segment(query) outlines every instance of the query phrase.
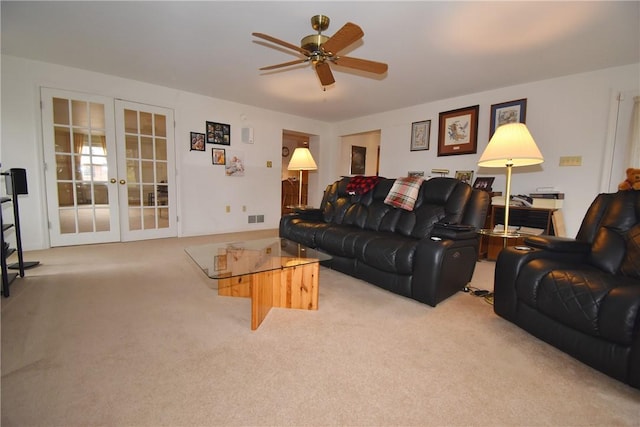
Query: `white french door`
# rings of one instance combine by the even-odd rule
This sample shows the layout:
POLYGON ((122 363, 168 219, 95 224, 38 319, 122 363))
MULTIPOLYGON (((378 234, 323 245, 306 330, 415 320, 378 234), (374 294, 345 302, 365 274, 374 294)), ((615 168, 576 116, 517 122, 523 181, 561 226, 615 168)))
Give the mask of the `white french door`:
POLYGON ((41 88, 42 120, 50 242, 52 246, 63 246, 176 236, 174 166, 173 110, 119 101, 106 97, 46 88, 41 88))
POLYGON ((119 189, 121 204, 120 212, 122 240, 127 241, 176 236, 175 191, 174 169, 173 111, 168 109, 119 100, 115 100, 115 116, 118 153, 119 189))

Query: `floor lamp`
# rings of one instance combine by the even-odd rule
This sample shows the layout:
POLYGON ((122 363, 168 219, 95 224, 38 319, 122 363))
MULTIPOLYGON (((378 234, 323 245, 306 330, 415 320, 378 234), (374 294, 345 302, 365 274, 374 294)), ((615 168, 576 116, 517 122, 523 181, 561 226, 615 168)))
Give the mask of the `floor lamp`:
POLYGON ((478 162, 478 166, 483 167, 507 167, 507 173, 505 203, 504 236, 508 236, 511 183, 512 167, 518 167, 539 164, 544 161, 543 157, 525 124, 521 123, 510 123, 498 127, 478 162))
POLYGON ((291 159, 288 166, 288 170, 299 170, 299 191, 298 206, 302 206, 302 190, 303 170, 317 170, 317 166, 313 158, 309 149, 305 147, 299 147, 295 149, 291 159))

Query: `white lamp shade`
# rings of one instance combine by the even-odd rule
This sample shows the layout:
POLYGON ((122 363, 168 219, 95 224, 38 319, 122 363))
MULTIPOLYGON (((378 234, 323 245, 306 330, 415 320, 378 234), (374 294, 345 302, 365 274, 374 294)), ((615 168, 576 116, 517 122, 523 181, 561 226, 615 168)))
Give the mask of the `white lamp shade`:
POLYGON ((308 148, 304 147, 299 147, 295 149, 291 159, 288 165, 288 170, 317 170, 317 166, 308 148))
POLYGON ((524 123, 510 123, 498 127, 479 160, 478 165, 482 167, 504 167, 508 164, 515 167, 539 164, 544 161, 543 157, 528 129, 524 123))

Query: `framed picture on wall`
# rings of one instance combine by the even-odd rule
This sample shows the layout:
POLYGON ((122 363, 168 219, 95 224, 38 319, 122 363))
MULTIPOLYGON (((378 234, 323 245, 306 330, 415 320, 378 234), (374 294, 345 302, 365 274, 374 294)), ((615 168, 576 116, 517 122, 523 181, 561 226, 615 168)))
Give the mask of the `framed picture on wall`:
POLYGON ((209 143, 225 145, 230 145, 230 125, 226 124, 219 123, 207 121, 206 124, 206 142, 209 143))
POLYGON ((459 170, 461 171, 456 171, 455 176, 455 178, 461 181, 466 183, 471 184, 472 179, 474 174, 474 171, 470 170, 459 170))
POLYGON ((230 151, 225 154, 225 172, 226 176, 240 177, 244 176, 245 172, 244 157, 244 152, 236 151, 230 151))
POLYGON ((356 146, 351 146, 351 163, 350 174, 355 175, 365 175, 366 157, 366 147, 356 146))
POLYGON ((212 164, 215 165, 225 165, 225 149, 213 148, 212 149, 212 164))
POLYGON ((205 151, 205 133, 190 132, 190 151, 205 151))
POLYGON ((490 131, 489 138, 490 140, 497 128, 501 125, 509 123, 525 123, 526 118, 526 114, 527 98, 491 105, 490 131))
POLYGON ((426 121, 414 122, 412 124, 411 143, 410 147, 410 151, 429 150, 430 132, 431 120, 424 120, 426 121))
POLYGON ((479 105, 439 113, 438 156, 442 156, 464 154, 472 154, 477 152, 477 132, 479 105))

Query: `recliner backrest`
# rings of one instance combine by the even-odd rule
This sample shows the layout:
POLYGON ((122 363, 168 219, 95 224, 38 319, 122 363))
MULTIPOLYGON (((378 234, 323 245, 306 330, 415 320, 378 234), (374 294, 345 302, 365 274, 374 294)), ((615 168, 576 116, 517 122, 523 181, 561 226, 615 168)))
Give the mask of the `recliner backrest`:
POLYGON ((602 193, 595 198, 584 217, 576 239, 591 243, 591 252, 589 258, 591 264, 611 274, 618 274, 621 270, 624 275, 640 275, 640 234, 639 230, 640 214, 640 191, 620 191, 616 193, 602 193))
MULTIPOLYGON (((396 233, 420 239, 429 236, 436 222, 441 221, 452 223, 461 223, 469 204, 473 190, 469 185, 453 178, 437 177, 423 182, 412 212, 393 207, 384 203, 385 199, 396 179, 381 178, 374 189, 362 195, 351 195, 347 193, 347 187, 350 177, 345 177, 328 186, 325 192, 321 206, 325 222, 355 226, 363 229, 396 233)), ((484 222, 485 213, 480 215, 484 222)))
POLYGON ((352 203, 351 196, 347 193, 346 188, 349 181, 349 177, 344 177, 328 186, 324 193, 321 208, 323 215, 324 222, 330 223, 341 224, 348 209, 352 203))

